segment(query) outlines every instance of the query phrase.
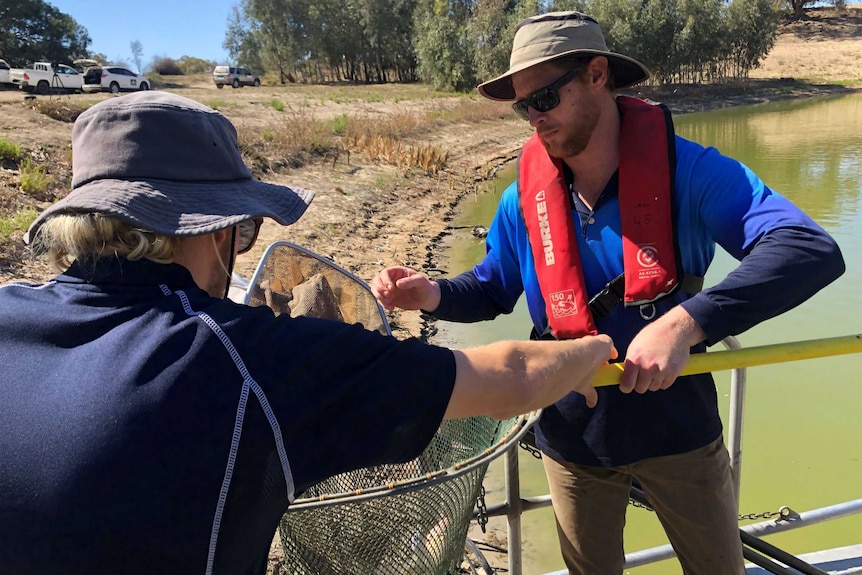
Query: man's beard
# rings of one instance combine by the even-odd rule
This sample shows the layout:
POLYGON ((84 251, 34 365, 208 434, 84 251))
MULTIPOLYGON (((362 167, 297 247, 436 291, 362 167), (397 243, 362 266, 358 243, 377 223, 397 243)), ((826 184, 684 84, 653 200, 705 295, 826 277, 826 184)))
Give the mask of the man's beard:
POLYGON ((578 107, 575 118, 571 121, 560 127, 558 132, 553 135, 554 141, 548 142, 542 139, 543 144, 550 156, 557 158, 567 158, 576 156, 583 152, 587 147, 598 122, 600 112, 597 103, 587 99, 578 107))

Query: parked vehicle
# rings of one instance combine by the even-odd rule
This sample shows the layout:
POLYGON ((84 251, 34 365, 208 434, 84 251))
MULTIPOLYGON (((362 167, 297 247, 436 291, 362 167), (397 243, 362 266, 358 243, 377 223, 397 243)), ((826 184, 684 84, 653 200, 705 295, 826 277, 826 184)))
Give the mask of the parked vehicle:
POLYGON ((127 68, 122 66, 100 64, 92 60, 75 60, 76 65, 86 66, 82 89, 86 93, 106 91, 116 94, 125 91, 149 90, 152 84, 147 77, 133 72, 127 68))
POLYGON ((9 75, 10 67, 8 63, 4 60, 0 58, 0 84, 7 84, 11 83, 9 75))
POLYGON ((9 75, 11 82, 26 91, 34 91, 38 94, 48 94, 52 92, 74 92, 81 91, 83 84, 83 76, 78 70, 63 64, 53 64, 49 62, 36 62, 32 68, 20 69, 9 69, 9 75))
POLYGON ((260 77, 254 74, 246 68, 242 67, 218 66, 214 68, 213 77, 214 82, 220 90, 226 85, 230 85, 234 88, 238 88, 242 86, 252 86, 257 87, 261 85, 260 77))

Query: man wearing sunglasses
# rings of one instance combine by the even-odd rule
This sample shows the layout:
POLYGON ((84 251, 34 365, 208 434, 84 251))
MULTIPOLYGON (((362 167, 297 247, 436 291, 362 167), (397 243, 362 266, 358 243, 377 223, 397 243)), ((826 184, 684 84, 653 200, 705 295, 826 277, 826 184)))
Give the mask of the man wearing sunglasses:
POLYGON ((625 367, 619 387, 599 389, 600 405, 592 411, 573 393, 545 410, 535 432, 550 486, 564 561, 572 574, 619 575, 624 568, 623 529, 630 488, 637 479, 658 515, 687 575, 738 575, 744 572, 736 506, 713 380, 709 374, 677 378, 690 355, 799 304, 839 276, 845 267, 839 250, 824 230, 740 163, 674 135, 670 114, 662 107, 615 93, 648 78, 648 70, 634 59, 609 51, 597 21, 573 11, 539 15, 521 22, 515 34, 509 71, 479 86, 479 93, 493 100, 512 101, 514 111, 535 129, 518 159, 518 179, 504 193, 486 240, 487 256, 472 270, 453 279, 432 281, 408 268, 387 268, 371 282, 383 306, 422 310, 449 321, 480 321, 510 312, 525 293, 535 338, 569 339, 597 333, 609 333, 621 351, 625 367), (717 243, 740 261, 740 266, 717 285, 699 291, 717 243))
POLYGON ((224 298, 235 256, 253 246, 264 215, 288 226, 304 213, 312 193, 253 180, 242 160, 233 125, 217 111, 167 92, 152 91, 106 100, 81 113, 72 131, 73 176, 72 193, 40 214, 27 233, 33 249, 46 254, 62 273, 42 286, 18 283, 0 287, 0 423, 0 574, 263 574, 277 522, 295 497, 324 478, 353 469, 413 459, 428 444, 442 419, 481 414, 504 418, 552 403, 572 390, 581 390, 594 406, 596 395, 589 383, 592 373, 614 353, 607 335, 568 342, 505 342, 461 352, 398 339, 339 322, 275 314, 267 307, 247 307, 224 298))

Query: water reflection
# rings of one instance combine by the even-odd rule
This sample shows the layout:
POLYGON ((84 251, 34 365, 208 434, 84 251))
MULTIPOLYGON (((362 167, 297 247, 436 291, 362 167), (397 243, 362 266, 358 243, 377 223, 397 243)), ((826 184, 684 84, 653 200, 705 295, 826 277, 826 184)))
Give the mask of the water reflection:
POLYGON ((850 96, 785 102, 683 116, 676 120, 677 134, 704 144, 715 146, 724 153, 742 159, 772 188, 788 197, 818 221, 826 225, 854 218, 859 208, 859 196, 862 189, 862 96, 850 96))

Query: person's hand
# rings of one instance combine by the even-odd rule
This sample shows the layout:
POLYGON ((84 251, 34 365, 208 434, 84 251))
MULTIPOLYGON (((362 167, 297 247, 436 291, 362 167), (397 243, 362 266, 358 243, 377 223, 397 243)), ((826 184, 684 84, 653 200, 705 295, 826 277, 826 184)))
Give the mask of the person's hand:
POLYGON ((438 285, 422 274, 410 268, 399 266, 384 269, 371 280, 370 285, 373 294, 382 306, 389 311, 398 308, 409 310, 422 310, 433 312, 438 306, 440 302, 440 290, 438 285))
POLYGON ((584 396, 588 407, 592 408, 597 405, 598 397, 597 391, 592 382, 600 366, 607 365, 609 360, 617 358, 618 353, 610 337, 604 334, 592 336, 586 336, 573 340, 565 340, 576 342, 579 349, 575 352, 585 353, 587 357, 578 363, 578 373, 580 377, 572 390, 584 396))
POLYGON ((688 362, 690 355, 690 347, 704 340, 706 336, 700 327, 682 307, 678 306, 641 330, 632 341, 627 350, 623 373, 620 380, 619 389, 624 393, 629 393, 633 390, 642 393, 666 389, 672 385, 688 362))

